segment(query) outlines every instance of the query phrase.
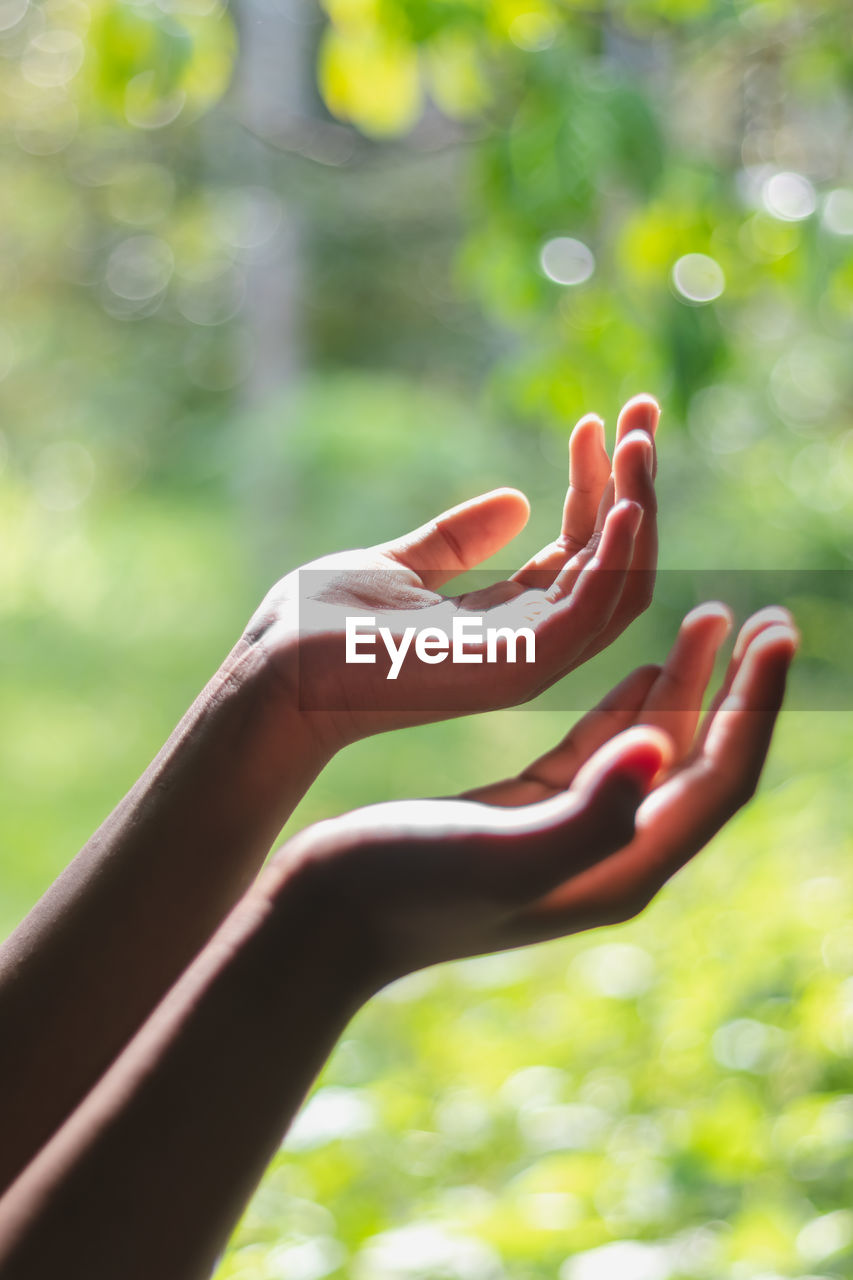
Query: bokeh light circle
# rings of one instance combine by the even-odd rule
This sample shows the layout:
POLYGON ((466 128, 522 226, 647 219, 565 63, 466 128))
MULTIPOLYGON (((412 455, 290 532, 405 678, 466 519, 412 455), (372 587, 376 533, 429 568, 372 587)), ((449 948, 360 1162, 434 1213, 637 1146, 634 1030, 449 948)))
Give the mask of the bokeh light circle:
POLYGON ((125 239, 113 250, 107 264, 105 276, 109 289, 120 298, 133 302, 141 302, 157 296, 165 289, 172 274, 174 263, 172 252, 167 243, 158 237, 142 235, 125 239))
POLYGON ((844 236, 853 236, 853 190, 845 188, 841 188, 831 191, 828 195, 824 205, 822 218, 824 227, 835 235, 844 236))
POLYGON ((767 211, 777 218, 784 221, 801 221, 813 214, 817 203, 816 194, 812 183, 803 175, 793 172, 779 172, 767 178, 762 189, 762 200, 767 211))
POLYGON ((545 275, 554 282, 564 285, 577 285, 585 282, 591 277, 595 269, 595 260, 591 250, 581 241, 568 237, 557 237, 550 240, 543 246, 540 256, 540 265, 545 275))
POLYGON ((705 304, 715 300, 722 294, 725 288, 725 277, 722 269, 716 260, 707 255, 698 253, 691 253, 678 258, 672 270, 672 281, 674 289, 681 297, 694 304, 705 304))

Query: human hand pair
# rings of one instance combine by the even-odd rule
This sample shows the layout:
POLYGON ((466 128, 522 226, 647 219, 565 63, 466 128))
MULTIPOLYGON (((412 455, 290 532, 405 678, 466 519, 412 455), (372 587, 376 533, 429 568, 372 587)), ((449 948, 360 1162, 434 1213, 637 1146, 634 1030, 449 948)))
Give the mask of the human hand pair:
POLYGON ((308 828, 281 849, 273 865, 269 893, 286 897, 295 878, 320 902, 326 926, 353 940, 353 978, 369 992, 406 973, 442 961, 527 944, 623 920, 637 914, 670 876, 699 851, 753 793, 764 762, 798 636, 786 610, 774 606, 751 617, 741 629, 724 681, 701 724, 701 706, 717 652, 731 626, 727 607, 712 603, 688 614, 665 665, 640 667, 625 679, 552 750, 513 778, 448 799, 402 801, 371 806, 308 828))
MULTIPOLYGON (((313 732, 333 748, 373 732, 526 701, 610 643, 650 603, 657 559, 654 435, 660 411, 651 396, 637 396, 619 414, 612 463, 605 447, 603 422, 592 414, 579 421, 570 438, 570 481, 558 536, 507 579, 480 590, 445 598, 438 590, 445 582, 491 557, 522 529, 530 512, 526 498, 515 489, 499 489, 459 505, 406 536, 368 548, 327 556, 287 575, 270 591, 246 629, 245 638, 272 674, 272 686, 304 711, 313 732), (417 630, 434 627, 450 635, 454 616, 482 617, 485 626, 529 626, 535 633, 536 661, 531 663, 508 661, 505 645, 498 649, 498 665, 410 662, 395 680, 387 680, 389 664, 379 648, 375 665, 345 663, 345 621, 346 615, 373 616, 399 636, 409 624, 417 630)), ((483 657, 483 646, 471 644, 466 651, 483 657)))

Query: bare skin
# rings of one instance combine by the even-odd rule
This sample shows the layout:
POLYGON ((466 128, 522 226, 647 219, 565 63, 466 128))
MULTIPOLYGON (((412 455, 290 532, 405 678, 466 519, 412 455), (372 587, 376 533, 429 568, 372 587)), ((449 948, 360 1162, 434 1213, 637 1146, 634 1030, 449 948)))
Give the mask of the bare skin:
POLYGON ((233 651, 147 772, 0 952, 0 1033, 8 1051, 0 1062, 4 1139, 0 1152, 0 1274, 42 1280, 75 1266, 88 1280, 204 1277, 327 1054, 353 1012, 388 980, 442 960, 521 945, 628 917, 749 798, 766 754, 797 637, 784 610, 759 615, 744 628, 716 708, 697 731, 699 705, 729 619, 723 606, 707 606, 687 619, 666 666, 638 670, 552 752, 516 777, 456 798, 380 805, 320 824, 289 841, 258 880, 253 879, 278 829, 331 754, 360 735, 457 713, 469 694, 482 709, 528 698, 613 639, 649 601, 656 559, 654 490, 656 405, 640 396, 620 416, 612 467, 597 419, 582 419, 570 442, 572 477, 558 537, 509 578, 477 594, 444 599, 436 587, 501 548, 527 518, 524 496, 505 489, 454 509, 402 539, 306 567, 325 576, 317 605, 338 611, 316 627, 302 625, 298 577, 289 574, 268 596, 233 651), (366 606, 389 614, 479 610, 502 621, 509 606, 534 622, 538 643, 535 670, 493 666, 487 680, 455 668, 418 667, 395 696, 370 668, 345 669, 341 652, 340 613, 366 606))
POLYGON ((479 590, 445 598, 438 588, 497 553, 521 530, 530 514, 526 498, 515 489, 501 489, 466 502, 398 540, 317 560, 286 576, 271 590, 247 628, 247 635, 269 658, 271 668, 281 673, 287 699, 298 704, 320 739, 338 745, 379 731, 527 701, 612 642, 651 601, 658 548, 654 475, 656 470, 655 435, 660 411, 651 396, 637 396, 619 414, 612 465, 605 447, 603 422, 593 414, 580 420, 570 439, 570 483, 557 536, 510 577, 479 590), (386 679, 388 664, 347 665, 344 660, 344 618, 353 613, 381 616, 397 637, 407 625, 449 631, 454 614, 481 614, 485 626, 530 626, 536 634, 536 662, 492 665, 411 665, 392 683, 386 679), (294 635, 299 634, 299 664, 292 662, 294 635))
POLYGON ((69 1257, 88 1280, 191 1280, 205 1276, 310 1084, 353 1012, 388 980, 439 961, 538 941, 630 917, 753 793, 765 758, 797 638, 784 610, 767 610, 746 623, 711 713, 699 724, 699 709, 714 655, 730 624, 724 607, 708 606, 687 618, 666 666, 639 669, 555 749, 514 778, 454 799, 400 802, 370 807, 308 829, 286 844, 95 1088, 0 1200, 0 1268, 5 1280, 41 1280, 67 1271, 69 1257))
MULTIPOLYGON (((289 575, 271 591, 238 643, 148 769, 0 950, 0 1092, 4 1134, 0 1148, 0 1192, 7 1187, 92 1087, 248 888, 295 805, 334 753, 359 735, 459 713, 473 668, 445 666, 442 699, 432 677, 436 667, 422 667, 424 689, 402 689, 403 706, 394 707, 385 681, 363 677, 372 668, 346 667, 336 633, 312 636, 299 631, 297 575, 289 575), (313 669, 322 682, 362 711, 307 712, 298 697, 313 669), (428 703, 429 713, 407 710, 406 699, 428 703)), ((571 481, 558 537, 536 559, 493 593, 536 596, 543 630, 542 661, 519 684, 516 667, 492 668, 478 695, 483 706, 522 700, 614 636, 647 602, 656 559, 653 437, 659 411, 651 397, 636 397, 620 414, 613 465, 604 447, 601 420, 583 418, 570 440, 571 481), (532 573, 541 585, 526 585, 532 573)), ((518 532, 527 517, 527 500, 515 490, 501 490, 459 507, 398 540, 332 558, 345 567, 338 586, 383 611, 400 603, 388 598, 388 583, 403 581, 409 606, 422 612, 447 606, 435 590, 439 582, 492 554, 518 532)))

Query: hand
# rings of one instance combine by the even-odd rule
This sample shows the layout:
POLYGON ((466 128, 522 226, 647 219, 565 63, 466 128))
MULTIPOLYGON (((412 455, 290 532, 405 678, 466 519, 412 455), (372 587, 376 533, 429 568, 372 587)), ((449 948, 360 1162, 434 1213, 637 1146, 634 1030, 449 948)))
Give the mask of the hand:
POLYGON ((741 630, 725 680, 700 727, 700 708, 717 652, 731 625, 723 605, 705 605, 687 616, 665 665, 638 668, 550 752, 513 778, 454 798, 397 802, 368 807, 307 829, 284 847, 274 863, 285 885, 295 872, 319 894, 332 929, 355 937, 353 953, 370 968, 372 989, 413 970, 441 961, 527 944, 627 919, 642 910, 663 883, 703 846, 753 794, 764 762, 798 638, 789 614, 776 606, 753 616, 741 630))
MULTIPOLYGON (((270 592, 246 629, 245 640, 264 652, 277 681, 307 714, 318 733, 336 746, 374 732, 528 700, 609 643, 650 603, 657 557, 654 435, 660 411, 652 397, 640 396, 627 403, 619 417, 612 465, 605 447, 603 422, 592 414, 579 422, 570 439, 570 481, 559 535, 512 576, 485 589, 447 598, 437 592, 442 584, 493 555, 522 529, 530 512, 526 498, 514 489, 501 489, 463 503, 402 538, 365 549, 322 558, 286 576, 270 592), (348 615, 375 617, 377 626, 386 625, 398 641, 409 626, 417 631, 433 626, 450 635, 454 617, 482 617, 484 626, 527 627, 535 633, 535 662, 508 661, 506 644, 497 647, 497 664, 424 663, 411 654, 394 680, 387 677, 391 665, 382 644, 376 644, 374 665, 345 662, 345 620, 348 615)), ((485 644, 469 643, 466 652, 485 657, 485 644)))

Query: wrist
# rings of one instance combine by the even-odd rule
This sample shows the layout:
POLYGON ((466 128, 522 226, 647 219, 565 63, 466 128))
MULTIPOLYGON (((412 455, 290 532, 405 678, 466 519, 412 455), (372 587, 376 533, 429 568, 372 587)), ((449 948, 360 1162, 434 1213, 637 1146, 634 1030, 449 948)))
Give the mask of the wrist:
POLYGON ((243 639, 223 665, 223 669, 233 664, 238 682, 257 685, 262 692, 262 699, 276 715, 284 714, 296 730, 305 751, 325 764, 340 750, 363 736, 354 725, 352 716, 344 706, 336 709, 321 707, 311 678, 328 669, 326 659, 334 665, 338 655, 325 654, 317 644, 317 637, 301 636, 295 627, 277 627, 273 638, 270 630, 243 639))
POLYGON ((317 962, 335 990, 337 997, 352 1013, 401 973, 394 971, 371 913, 365 910, 361 897, 348 889, 350 864, 349 833, 342 829, 346 816, 317 823, 296 834, 277 851, 255 886, 268 912, 276 936, 283 941, 293 933, 311 938, 317 947, 317 962))
POLYGON ((229 748, 237 766, 240 785, 247 787, 254 800, 273 812, 280 829, 307 790, 341 745, 333 735, 322 733, 300 706, 297 642, 295 638, 273 656, 262 647, 244 640, 233 650, 203 694, 215 718, 219 718, 226 727, 229 748))
POLYGON ((308 976, 312 990, 321 992, 330 1012, 347 1021, 389 980, 382 973, 374 942, 367 924, 336 889, 333 871, 319 867, 312 856, 313 827, 292 838, 276 854, 251 890, 258 910, 265 917, 262 931, 267 939, 269 958, 280 973, 282 964, 293 971, 292 955, 300 955, 300 970, 308 976))
POLYGON ((185 813, 187 822, 217 836, 217 844, 230 842, 236 846, 265 844, 265 852, 331 755, 311 732, 295 701, 282 696, 280 685, 274 684, 265 657, 246 641, 239 642, 195 700, 117 812, 142 810, 154 822, 185 813))

